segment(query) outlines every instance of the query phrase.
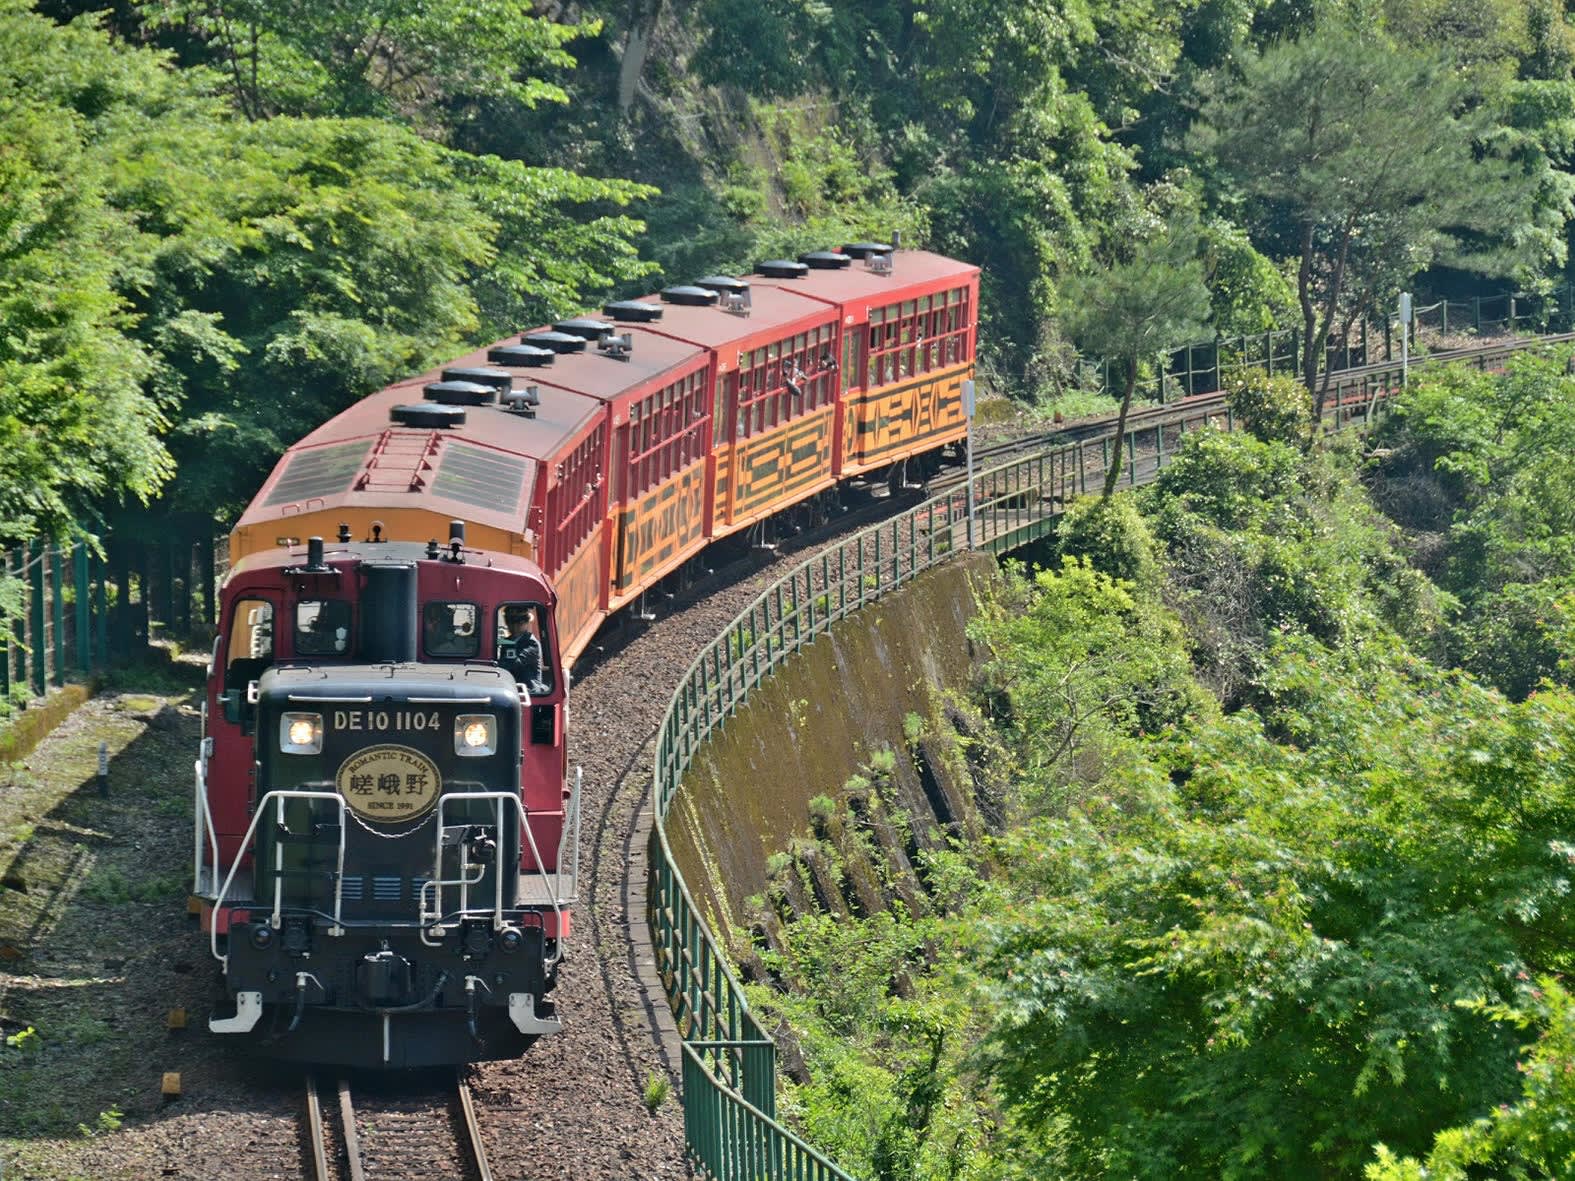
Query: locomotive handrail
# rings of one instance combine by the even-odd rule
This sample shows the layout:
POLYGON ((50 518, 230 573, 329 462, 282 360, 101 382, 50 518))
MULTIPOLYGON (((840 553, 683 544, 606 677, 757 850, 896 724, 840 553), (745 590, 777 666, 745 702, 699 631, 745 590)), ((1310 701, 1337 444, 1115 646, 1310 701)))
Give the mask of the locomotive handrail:
MULTIPOLYGON (((269 801, 276 801, 276 824, 284 825, 284 804, 287 799, 327 800, 335 803, 339 811, 340 831, 338 842, 334 913, 334 934, 342 929, 342 889, 345 849, 344 813, 346 805, 344 797, 335 792, 278 789, 267 792, 259 802, 229 870, 211 905, 216 919, 210 926, 210 949, 215 958, 228 969, 228 954, 218 952, 218 913, 244 858, 244 852, 250 845, 259 823, 267 812, 269 801)), ((282 844, 276 844, 275 895, 271 918, 275 929, 281 924, 282 900, 282 844)))
MULTIPOLYGON (((1113 433, 1056 445, 994 465, 886 522, 864 529, 831 549, 796 565, 757 597, 695 658, 680 681, 658 730, 653 763, 653 872, 648 910, 659 973, 683 1037, 683 1094, 686 1140, 691 1156, 720 1181, 798 1178, 851 1181, 849 1176, 775 1120, 775 1045, 750 1011, 741 988, 675 864, 665 824, 681 779, 699 747, 783 659, 842 619, 937 564, 970 549, 1000 555, 1046 534, 1069 501, 1102 482, 1115 445, 1127 449, 1123 475, 1128 486, 1151 482, 1168 463, 1167 436, 1178 442, 1190 430, 1237 426, 1223 396, 1201 396, 1190 405, 1172 405, 1162 419, 1131 423, 1119 441, 1113 433), (973 493, 975 521, 969 522, 969 490, 973 493)), ((1401 364, 1379 364, 1335 376, 1321 417, 1335 431, 1355 422, 1369 426, 1401 381, 1401 364)), ((1575 334, 1557 334, 1417 361, 1413 367, 1469 360, 1484 369, 1518 351, 1543 344, 1575 342, 1575 334)))

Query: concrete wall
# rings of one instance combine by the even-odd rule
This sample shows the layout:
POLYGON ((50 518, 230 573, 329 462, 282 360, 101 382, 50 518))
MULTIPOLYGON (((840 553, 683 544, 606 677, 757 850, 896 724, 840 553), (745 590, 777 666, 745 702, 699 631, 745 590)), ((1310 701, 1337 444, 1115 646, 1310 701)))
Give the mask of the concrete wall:
MULTIPOLYGON (((719 940, 736 948, 744 931, 743 900, 766 890, 766 858, 810 829, 808 801, 819 794, 833 795, 877 750, 905 748, 904 718, 911 713, 933 717, 940 691, 965 688, 974 663, 983 655, 964 633, 976 610, 978 587, 998 574, 992 557, 973 554, 922 575, 910 585, 844 621, 778 669, 703 748, 687 774, 669 815, 668 836, 677 863, 719 940)), ((954 786, 923 775, 912 759, 898 759, 892 786, 898 805, 913 816, 958 817, 972 811, 972 801, 954 786)))

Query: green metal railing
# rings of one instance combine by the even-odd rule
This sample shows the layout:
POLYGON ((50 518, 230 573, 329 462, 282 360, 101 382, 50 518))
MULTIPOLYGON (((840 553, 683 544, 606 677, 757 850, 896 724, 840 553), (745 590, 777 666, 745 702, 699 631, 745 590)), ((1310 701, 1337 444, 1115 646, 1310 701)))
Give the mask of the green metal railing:
POLYGON ((86 541, 64 546, 35 541, 0 553, 0 578, 7 593, 0 600, 0 717, 64 684, 70 676, 87 676, 115 664, 138 660, 158 630, 184 637, 200 632, 204 620, 211 624, 224 541, 205 533, 194 542, 175 536, 152 542, 110 540, 97 545, 86 541))
MULTIPOLYGON (((796 566, 760 595, 696 658, 677 688, 659 730, 654 761, 653 875, 648 909, 658 969, 684 1041, 682 1078, 686 1136, 691 1156, 718 1181, 851 1181, 850 1176, 796 1137, 775 1118, 775 1044, 749 1011, 742 990, 674 862, 665 823, 682 778, 699 749, 777 665, 848 616, 958 553, 974 550, 1000 555, 1046 536, 1070 499, 1100 488, 1117 444, 1124 448, 1122 480, 1131 487, 1153 481, 1191 431, 1235 428, 1231 412, 1220 399, 1200 399, 1198 404, 1134 427, 1118 442, 1113 433, 1019 457, 976 474, 968 484, 932 497, 900 516, 864 530, 796 566)), ((1323 416, 1326 429, 1370 424, 1401 381, 1399 364, 1334 378, 1323 416)), ((1447 359, 1491 369, 1515 352, 1547 341, 1527 339, 1447 359)), ((1429 367, 1425 357, 1411 368, 1429 367)))
POLYGON ((51 687, 62 686, 69 672, 86 674, 107 664, 109 659, 104 565, 85 543, 63 548, 36 542, 0 555, 5 574, 18 585, 22 596, 21 610, 15 612, 8 627, 0 628, 0 697, 7 701, 44 696, 51 687))
MULTIPOLYGON (((1222 388, 1247 369, 1260 368, 1270 373, 1299 374, 1301 367, 1304 329, 1298 326, 1196 341, 1146 359, 1136 394, 1142 399, 1165 402, 1222 388)), ((1439 337, 1501 333, 1563 331, 1575 324, 1575 287, 1567 283, 1550 292, 1504 292, 1462 300, 1442 300, 1413 310, 1413 334, 1437 348, 1439 337)), ((1392 312, 1359 319, 1344 333, 1334 332, 1326 343, 1323 368, 1336 370, 1399 361, 1399 316, 1392 312)), ((1120 390, 1124 362, 1084 358, 1076 364, 1076 384, 1087 390, 1120 390)))

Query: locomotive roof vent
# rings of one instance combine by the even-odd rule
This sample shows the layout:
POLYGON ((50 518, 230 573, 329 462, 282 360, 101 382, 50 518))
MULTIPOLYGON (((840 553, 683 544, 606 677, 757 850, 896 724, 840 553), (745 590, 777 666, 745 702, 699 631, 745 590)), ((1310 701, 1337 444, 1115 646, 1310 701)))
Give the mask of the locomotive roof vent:
POLYGON ((661 320, 663 310, 660 304, 635 300, 611 302, 603 306, 603 313, 616 321, 641 322, 652 322, 661 320))
POLYGON ((464 424, 467 418, 464 407, 432 403, 397 405, 390 409, 390 419, 397 425, 435 429, 453 428, 464 424))
POLYGON ((746 280, 729 276, 711 275, 699 279, 695 282, 695 286, 723 293, 742 293, 749 291, 749 284, 746 280))
POLYGON ((787 279, 804 278, 809 268, 805 263, 788 259, 777 259, 763 261, 757 264, 756 270, 763 276, 768 278, 787 279))
POLYGON ((847 244, 843 248, 841 252, 855 259, 866 260, 872 255, 881 254, 890 254, 894 248, 891 244, 867 241, 847 244))
POLYGON ((555 332, 576 336, 589 341, 593 341, 612 332, 613 324, 593 318, 575 318, 556 323, 552 326, 555 332))
POLYGON ((851 263, 851 258, 848 254, 832 251, 814 251, 799 255, 799 261, 805 264, 812 269, 846 269, 851 263))
POLYGON ((512 376, 503 370, 486 367, 473 366, 445 368, 442 372, 442 380, 446 382, 452 381, 469 382, 491 387, 501 394, 508 391, 512 385, 512 376))
POLYGON ((530 345, 507 345, 491 348, 487 355, 489 362, 499 365, 530 368, 546 366, 553 363, 556 354, 551 350, 530 345))
POLYGON ((718 292, 696 285, 680 285, 661 290, 660 297, 664 302, 681 305, 694 306, 712 306, 718 302, 718 292))
POLYGON ((481 405, 491 403, 496 398, 497 390, 493 385, 461 380, 445 380, 425 385, 423 391, 424 397, 429 401, 451 405, 481 405))
POLYGON ((866 269, 873 274, 888 276, 893 273, 893 253, 872 253, 865 258, 866 269))
POLYGON ((743 291, 724 291, 720 293, 720 306, 724 311, 747 318, 751 312, 752 304, 751 293, 746 287, 743 291))
POLYGON ((632 351, 632 335, 628 333, 604 335, 598 342, 598 350, 603 354, 622 361, 629 361, 632 351))
POLYGON ((548 349, 557 354, 579 353, 584 350, 587 342, 584 336, 558 331, 540 331, 522 335, 522 343, 535 347, 548 349))
POLYGON ((541 402, 539 387, 533 384, 504 395, 502 399, 503 407, 506 411, 530 418, 535 418, 537 408, 541 402))

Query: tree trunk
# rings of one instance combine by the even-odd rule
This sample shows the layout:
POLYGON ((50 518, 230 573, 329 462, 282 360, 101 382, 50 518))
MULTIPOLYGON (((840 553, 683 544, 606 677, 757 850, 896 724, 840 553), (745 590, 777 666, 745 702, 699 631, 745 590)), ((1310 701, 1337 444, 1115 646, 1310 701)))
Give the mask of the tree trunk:
POLYGON ((1317 397, 1318 359, 1314 345, 1316 334, 1317 312, 1313 304, 1311 291, 1314 227, 1311 221, 1305 221, 1302 228, 1301 254, 1298 275, 1298 297, 1303 320, 1303 377, 1310 396, 1317 397))
POLYGON ((1138 362, 1136 357, 1127 358, 1127 367, 1125 387, 1117 422, 1114 456, 1106 477, 1101 499, 1109 499, 1114 493, 1120 474, 1125 437, 1125 429, 1137 379, 1138 362))
POLYGON ((631 0, 628 33, 620 65, 617 98, 620 114, 627 117, 634 101, 637 85, 656 33, 656 25, 665 0, 631 0))

